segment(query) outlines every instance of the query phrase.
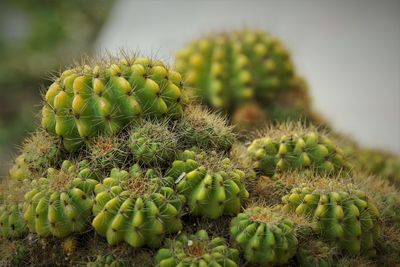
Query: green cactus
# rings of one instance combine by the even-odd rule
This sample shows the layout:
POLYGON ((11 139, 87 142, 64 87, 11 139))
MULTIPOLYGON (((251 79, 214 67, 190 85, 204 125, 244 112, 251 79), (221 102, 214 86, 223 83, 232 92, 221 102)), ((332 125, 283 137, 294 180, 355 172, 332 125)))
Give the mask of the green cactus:
POLYGON ((47 178, 42 178, 31 181, 32 190, 25 194, 24 209, 24 218, 28 226, 30 231, 36 233, 41 236, 48 236, 53 235, 57 237, 63 237, 75 232, 80 232, 87 229, 89 219, 91 215, 91 210, 93 203, 93 192, 94 188, 97 183, 97 176, 87 166, 87 162, 81 162, 76 165, 69 161, 64 161, 61 166, 61 170, 50 168, 47 172, 47 178))
POLYGON ((306 217, 310 220, 313 229, 316 233, 321 235, 327 240, 336 244, 341 250, 352 255, 367 254, 373 254, 375 242, 379 235, 379 226, 378 222, 380 215, 378 210, 373 202, 363 191, 350 189, 339 189, 319 190, 303 184, 291 190, 291 193, 283 197, 284 209, 287 211, 294 211, 297 215, 306 217))
POLYGON ((297 261, 300 267, 329 267, 333 266, 334 261, 333 260, 333 251, 331 247, 327 244, 321 241, 317 240, 312 240, 304 244, 300 244, 296 256, 297 261))
POLYGON ((163 164, 167 161, 173 159, 178 146, 177 136, 169 128, 167 122, 159 122, 145 121, 138 127, 134 127, 130 133, 129 146, 133 155, 135 160, 141 163, 152 166, 159 166, 163 164))
POLYGON ((121 261, 117 260, 111 255, 104 256, 100 255, 98 255, 96 259, 93 261, 86 264, 87 267, 121 267, 125 266, 121 261))
POLYGON ((245 174, 242 170, 234 168, 229 158, 223 157, 214 152, 208 153, 194 149, 195 150, 186 150, 180 154, 166 174, 168 178, 174 180, 178 191, 186 197, 190 211, 194 215, 202 216, 213 219, 217 219, 223 215, 235 215, 240 212, 242 203, 249 195, 245 187, 245 174))
POLYGON ((294 223, 290 220, 285 218, 279 213, 269 208, 255 207, 246 209, 243 213, 238 214, 231 222, 230 232, 233 239, 239 244, 243 251, 245 259, 249 262, 258 266, 271 266, 285 264, 295 255, 297 249, 298 241, 295 235, 294 228, 294 223))
POLYGON ((167 240, 167 244, 166 248, 161 248, 156 255, 155 259, 157 266, 164 267, 172 267, 177 266, 181 267, 202 266, 217 266, 234 267, 238 266, 239 258, 239 252, 235 249, 229 247, 224 238, 217 237, 210 239, 207 232, 204 230, 200 230, 192 235, 181 234, 176 240, 167 240))
POLYGON ((245 30, 243 31, 217 34, 196 41, 179 51, 176 57, 176 66, 178 71, 186 74, 189 84, 197 89, 196 94, 213 107, 222 108, 229 110, 234 106, 252 98, 267 101, 271 100, 279 91, 291 86, 294 81, 294 68, 288 52, 278 40, 263 32, 245 30))
POLYGON ((253 141, 248 148, 248 153, 254 162, 254 168, 264 175, 273 175, 276 171, 299 170, 310 169, 318 173, 332 174, 344 170, 350 170, 350 163, 343 157, 343 152, 327 137, 312 131, 299 136, 295 134, 291 135, 282 135, 278 138, 263 137, 253 141))
POLYGON ((49 88, 45 96, 45 104, 42 110, 42 126, 51 133, 62 137, 66 149, 70 151, 75 150, 86 140, 101 133, 112 134, 118 133, 130 123, 137 121, 144 117, 151 117, 156 118, 163 117, 178 118, 182 116, 183 105, 187 102, 181 88, 181 77, 179 73, 168 69, 162 62, 145 58, 127 57, 120 60, 114 59, 100 66, 89 66, 77 67, 64 71, 49 88))
POLYGON ((57 138, 51 136, 43 130, 39 129, 33 133, 25 140, 21 150, 21 154, 15 159, 15 163, 9 172, 10 177, 17 180, 32 179, 39 178, 43 173, 46 169, 50 167, 58 161, 61 153, 59 147, 57 138))
POLYGON ((102 183, 96 185, 95 190, 96 196, 93 208, 94 217, 92 225, 99 234, 107 238, 108 243, 112 245, 124 241, 134 247, 141 247, 145 245, 152 247, 156 247, 160 246, 165 234, 178 232, 182 227, 182 223, 180 219, 180 214, 184 201, 184 197, 175 193, 170 187, 164 186, 159 174, 155 170, 149 169, 145 174, 140 168, 137 164, 130 168, 129 172, 123 170, 115 169, 111 171, 110 177, 104 179, 102 183))
POLYGON ((213 113, 202 107, 197 105, 191 105, 186 108, 182 118, 178 124, 176 132, 177 132, 181 142, 188 148, 196 146, 203 149, 224 150, 229 150, 234 142, 235 138, 232 132, 232 127, 228 126, 228 123, 226 119, 214 113, 213 113))

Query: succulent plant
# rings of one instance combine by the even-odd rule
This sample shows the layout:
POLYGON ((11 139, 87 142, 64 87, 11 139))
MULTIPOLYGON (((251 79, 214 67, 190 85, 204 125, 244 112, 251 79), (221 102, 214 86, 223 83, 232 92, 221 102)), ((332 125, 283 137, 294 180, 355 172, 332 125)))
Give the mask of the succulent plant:
POLYGON ((175 181, 177 191, 185 196, 191 213, 194 215, 202 216, 213 219, 217 219, 223 215, 234 215, 240 212, 241 206, 244 199, 248 198, 249 194, 245 187, 245 174, 242 170, 234 168, 229 158, 219 155, 214 152, 209 153, 195 150, 186 150, 180 154, 166 174, 167 178, 175 181))
POLYGON ((128 124, 136 122, 145 117, 157 118, 164 117, 175 119, 181 117, 183 112, 183 106, 187 101, 182 91, 180 74, 167 68, 162 62, 147 58, 131 57, 126 57, 122 59, 112 59, 107 63, 90 66, 86 65, 69 69, 63 72, 48 89, 45 96, 45 104, 42 110, 42 125, 49 133, 62 137, 65 148, 70 151, 78 149, 84 141, 103 133, 110 134, 116 134, 125 128, 128 124))
POLYGON ((295 234, 293 222, 272 209, 260 207, 247 208, 243 213, 238 214, 231 222, 230 232, 232 237, 239 245, 243 251, 245 259, 249 262, 258 266, 268 266, 281 265, 287 263, 296 253, 298 242, 295 234))
POLYGON ((211 239, 205 230, 201 230, 191 235, 182 234, 175 240, 166 240, 167 245, 159 250, 155 257, 155 259, 157 266, 164 267, 169 267, 180 266, 184 267, 197 266, 219 266, 234 267, 238 266, 239 258, 239 253, 236 249, 230 248, 224 238, 216 237, 211 239))
POLYGON ((336 244, 342 251, 354 255, 374 253, 375 240, 379 237, 379 226, 378 222, 380 214, 373 201, 363 191, 350 189, 336 189, 320 190, 304 184, 291 190, 291 193, 283 197, 284 209, 288 211, 294 211, 297 215, 304 216, 311 221, 313 229, 316 233, 321 235, 327 240, 336 244))
POLYGON ((40 236, 50 236, 63 237, 75 232, 80 232, 87 229, 93 203, 94 193, 94 186, 98 183, 96 174, 86 166, 88 162, 82 162, 75 164, 69 161, 63 161, 60 171, 49 167, 47 173, 47 177, 31 181, 32 190, 25 194, 24 209, 24 216, 30 231, 36 233, 40 236))
POLYGON ((144 173, 138 165, 134 165, 127 171, 116 169, 112 170, 110 176, 97 185, 94 190, 96 194, 95 203, 93 207, 93 212, 95 216, 93 220, 92 225, 99 234, 106 237, 109 244, 113 245, 124 241, 134 247, 141 247, 145 245, 152 247, 159 247, 166 233, 177 233, 182 227, 182 223, 180 219, 180 214, 185 198, 177 194, 169 187, 163 186, 159 173, 151 169, 144 173))
POLYGON ((319 240, 312 240, 304 244, 300 244, 296 256, 297 261, 300 267, 330 267, 334 265, 333 253, 333 249, 327 244, 319 240))

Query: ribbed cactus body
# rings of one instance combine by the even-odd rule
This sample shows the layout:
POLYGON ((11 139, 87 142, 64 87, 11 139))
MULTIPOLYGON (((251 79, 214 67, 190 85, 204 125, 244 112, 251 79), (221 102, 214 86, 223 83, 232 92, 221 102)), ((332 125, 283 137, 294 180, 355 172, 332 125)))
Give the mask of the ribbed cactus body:
POLYGON ((329 245, 321 241, 314 240, 303 244, 299 245, 298 251, 296 257, 298 263, 300 267, 329 267, 334 266, 333 256, 332 249, 329 245))
POLYGON ((173 159, 178 145, 178 141, 175 133, 171 132, 166 122, 154 122, 148 121, 143 123, 140 127, 134 127, 130 133, 129 146, 135 160, 141 163, 152 166, 158 166, 169 160, 173 159))
POLYGON ((282 198, 285 210, 292 211, 299 215, 309 219, 315 232, 322 235, 327 240, 333 242, 341 249, 345 252, 353 255, 373 253, 375 242, 379 235, 379 212, 372 201, 366 196, 364 192, 353 190, 346 191, 337 190, 319 191, 305 185, 292 189, 290 193, 282 198))
POLYGON ((245 173, 241 170, 232 167, 230 160, 227 158, 220 159, 211 153, 200 152, 195 150, 186 150, 175 160, 166 175, 175 181, 177 190, 186 197, 190 212, 194 215, 202 216, 213 219, 216 219, 223 215, 234 215, 240 212, 241 206, 244 199, 248 198, 249 194, 245 187, 244 181, 245 173), (216 167, 212 168, 201 164, 205 160, 216 167))
POLYGON ((48 170, 47 178, 42 178, 31 181, 32 190, 25 194, 24 209, 24 216, 30 231, 42 236, 48 236, 53 235, 59 237, 63 237, 75 232, 80 232, 87 229, 89 219, 91 215, 91 210, 93 203, 93 192, 94 186, 98 183, 96 175, 83 162, 78 165, 75 165, 68 161, 64 161, 61 170, 51 169, 48 170))
POLYGON ((258 101, 267 103, 276 96, 279 92, 292 86, 294 82, 294 69, 288 52, 278 40, 263 32, 244 30, 243 31, 217 34, 195 41, 177 53, 176 60, 177 70, 186 75, 189 85, 195 88, 194 93, 211 106, 229 111, 247 101, 258 101))
POLYGON ((239 258, 239 253, 236 249, 230 248, 224 238, 219 237, 209 238, 208 234, 205 230, 201 230, 192 235, 181 234, 176 240, 167 240, 167 246, 159 250, 155 257, 155 259, 157 266, 164 267, 175 267, 210 266, 217 266, 234 267, 238 266, 239 258))
POLYGON ((23 215, 23 209, 22 204, 4 204, 0 206, 0 236, 8 238, 16 238, 24 236, 27 233, 28 229, 24 220, 23 215))
POLYGON ((15 162, 11 169, 9 171, 9 175, 11 179, 15 179, 16 180, 21 181, 25 179, 29 179, 32 174, 26 161, 25 156, 24 154, 20 155, 15 159, 15 162))
POLYGON ((153 170, 149 169, 145 174, 138 165, 134 165, 128 172, 123 170, 115 169, 111 171, 110 177, 104 179, 102 183, 98 184, 95 189, 96 196, 93 208, 94 217, 92 225, 99 234, 107 238, 108 244, 116 244, 124 241, 134 247, 141 247, 146 245, 152 247, 156 247, 160 246, 165 234, 178 232, 183 227, 180 218, 181 207, 183 207, 184 197, 177 194, 170 187, 162 186, 159 174, 153 170))
POLYGON ((268 175, 273 175, 276 171, 295 170, 301 170, 310 169, 318 173, 322 173, 329 174, 336 173, 341 170, 348 170, 350 167, 341 150, 327 137, 314 132, 310 132, 301 136, 288 136, 284 135, 279 138, 274 138, 266 137, 254 140, 248 148, 248 152, 254 163, 254 168, 263 174, 268 175))
POLYGON ((150 117, 157 118, 162 117, 179 118, 183 111, 183 106, 186 101, 185 97, 182 93, 180 74, 167 68, 163 63, 145 58, 126 58, 118 61, 114 60, 101 66, 86 66, 73 68, 65 71, 60 76, 49 88, 45 96, 45 104, 42 110, 42 124, 50 133, 55 134, 63 138, 65 149, 74 150, 78 148, 84 140, 102 133, 113 134, 118 133, 129 124, 144 117, 150 117))
POLYGON ((294 226, 293 222, 282 217, 277 213, 267 208, 256 207, 249 208, 242 213, 238 214, 231 222, 230 232, 232 237, 240 246, 244 253, 244 256, 247 261, 258 266, 273 266, 287 263, 296 253, 298 242, 294 232, 294 226))

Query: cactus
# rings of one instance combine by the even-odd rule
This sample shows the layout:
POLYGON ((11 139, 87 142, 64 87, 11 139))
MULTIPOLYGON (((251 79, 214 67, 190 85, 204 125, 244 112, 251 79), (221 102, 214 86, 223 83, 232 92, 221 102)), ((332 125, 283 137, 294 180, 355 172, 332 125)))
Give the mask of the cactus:
POLYGON ((209 153, 195 150, 186 150, 179 155, 177 159, 172 164, 171 168, 167 171, 166 176, 175 181, 177 190, 186 197, 190 211, 194 215, 202 216, 213 219, 216 219, 223 215, 234 215, 240 212, 241 206, 244 199, 248 198, 249 194, 245 187, 245 174, 242 170, 234 168, 229 158, 224 157, 213 152, 209 153))
POLYGON ((304 244, 300 244, 296 257, 298 263, 300 267, 329 267, 333 266, 333 251, 331 247, 327 244, 319 240, 313 240, 304 244))
POLYGON ((32 190, 25 194, 24 209, 24 216, 30 231, 36 233, 40 236, 48 236, 53 235, 57 237, 63 237, 75 232, 82 232, 87 228, 89 219, 91 215, 91 210, 93 203, 93 193, 94 187, 97 183, 97 176, 88 168, 86 162, 82 162, 76 165, 69 161, 64 161, 61 166, 61 170, 50 168, 47 172, 47 178, 42 178, 31 181, 32 190))
POLYGON ((258 266, 271 266, 285 264, 295 255, 297 249, 298 241, 295 235, 294 228, 294 223, 289 219, 284 218, 281 214, 270 208, 254 207, 246 209, 243 213, 238 214, 231 222, 230 232, 233 239, 239 244, 243 251, 245 259, 249 262, 258 266))
POLYGON ((139 127, 134 127, 130 133, 129 146, 133 155, 135 160, 141 163, 153 166, 158 166, 163 164, 167 161, 173 159, 176 150, 178 146, 176 134, 170 131, 166 122, 156 122, 146 121, 139 127))
POLYGON ((239 258, 239 253, 236 249, 230 248, 224 239, 225 238, 217 237, 210 239, 207 232, 204 230, 200 230, 192 235, 181 234, 177 240, 168 240, 166 248, 161 248, 156 255, 155 259, 157 266, 164 267, 169 267, 180 266, 184 267, 195 266, 219 266, 234 267, 238 266, 239 258))
POLYGON ((182 229, 182 224, 180 218, 181 207, 184 201, 184 197, 176 194, 170 187, 163 186, 158 174, 155 170, 149 169, 145 174, 137 164, 130 168, 129 172, 115 168, 111 172, 110 177, 104 179, 102 183, 96 185, 95 190, 96 196, 93 208, 94 218, 92 224, 94 228, 100 235, 105 236, 109 244, 113 245, 124 241, 134 247, 141 247, 145 245, 152 247, 159 247, 166 233, 174 233, 182 229))
POLYGON ((14 166, 10 169, 9 174, 12 179, 20 180, 21 181, 25 179, 32 179, 39 178, 45 170, 55 164, 59 158, 61 151, 60 151, 57 138, 51 136, 43 130, 39 129, 33 133, 25 140, 21 150, 21 154, 16 158, 14 166))
POLYGON ((121 267, 125 266, 123 263, 118 260, 117 260, 111 255, 101 256, 103 255, 98 255, 96 259, 93 261, 86 264, 87 267, 121 267))
POLYGON ((70 151, 78 149, 83 142, 102 133, 113 134, 120 132, 126 125, 139 120, 143 117, 157 118, 162 117, 178 118, 182 116, 183 106, 186 102, 185 96, 182 92, 180 74, 167 68, 162 62, 146 58, 130 57, 119 59, 112 59, 103 64, 90 66, 79 66, 64 71, 48 89, 45 95, 45 104, 42 110, 42 125, 49 133, 62 137, 65 148, 70 151))
POLYGON ((336 244, 343 251, 352 255, 367 254, 373 254, 375 242, 379 235, 379 212, 372 200, 362 191, 353 189, 317 189, 304 184, 291 190, 291 193, 283 197, 284 209, 288 211, 295 211, 296 215, 304 216, 310 220, 315 233, 322 235, 325 239, 336 244))
POLYGON ((342 170, 350 170, 350 163, 344 158, 343 153, 327 136, 319 134, 313 131, 299 135, 294 134, 292 135, 282 135, 278 138, 265 137, 254 140, 247 149, 250 156, 254 161, 254 168, 264 175, 273 175, 276 171, 299 170, 310 169, 318 173, 334 174, 342 170))
POLYGON ((296 74, 289 53, 279 40, 264 32, 260 31, 243 30, 234 32, 225 32, 209 36, 195 41, 179 51, 176 56, 176 69, 184 74, 189 87, 194 95, 213 108, 220 109, 231 115, 235 114, 236 110, 249 103, 258 103, 272 120, 280 119, 274 113, 269 111, 280 109, 285 113, 285 109, 292 110, 294 109, 304 116, 309 115, 310 103, 306 85, 296 74))
POLYGON ((227 125, 227 120, 220 116, 211 112, 206 109, 196 105, 193 105, 186 108, 182 118, 178 124, 176 130, 179 134, 180 140, 185 146, 190 148, 195 146, 203 149, 224 150, 229 150, 234 142, 235 140, 231 127, 227 125))

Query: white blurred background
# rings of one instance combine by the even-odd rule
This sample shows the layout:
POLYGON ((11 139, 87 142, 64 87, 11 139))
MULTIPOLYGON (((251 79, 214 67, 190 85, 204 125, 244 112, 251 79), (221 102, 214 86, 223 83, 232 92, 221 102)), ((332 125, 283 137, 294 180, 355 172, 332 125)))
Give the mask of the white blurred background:
POLYGON ((97 41, 97 50, 107 49, 112 52, 122 48, 143 51, 147 54, 156 54, 172 63, 176 51, 192 39, 212 31, 240 28, 245 26, 261 28, 280 38, 291 51, 298 70, 308 81, 314 101, 315 108, 331 121, 336 129, 354 137, 363 145, 370 147, 381 148, 400 153, 400 1, 345 0, 335 1, 309 0, 293 0, 235 1, 231 0, 205 1, 174 0, 166 1, 140 1, 120 0, 115 6, 97 41))

